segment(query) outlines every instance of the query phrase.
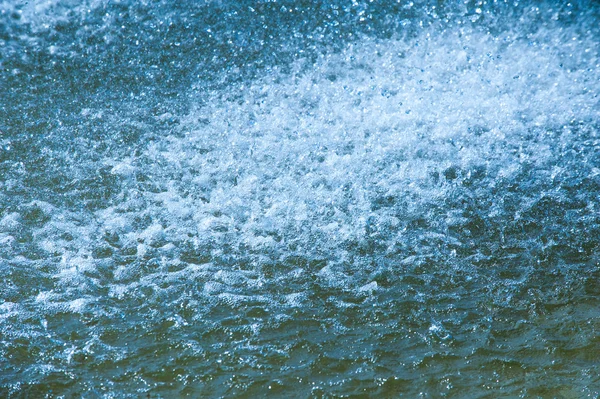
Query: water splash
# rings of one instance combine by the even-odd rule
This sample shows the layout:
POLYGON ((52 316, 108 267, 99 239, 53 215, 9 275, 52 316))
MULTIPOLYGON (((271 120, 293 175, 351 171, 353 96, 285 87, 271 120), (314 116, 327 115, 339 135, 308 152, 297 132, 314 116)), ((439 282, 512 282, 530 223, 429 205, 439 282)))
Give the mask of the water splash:
MULTIPOLYGON (((581 4, 555 10, 476 4, 437 10, 408 3, 384 29, 375 22, 356 25, 384 11, 362 3, 345 10, 332 4, 321 15, 283 18, 302 39, 281 50, 290 56, 280 63, 264 55, 277 41, 256 49, 255 60, 245 65, 250 38, 232 25, 204 29, 231 50, 230 66, 216 61, 211 80, 185 66, 171 68, 140 56, 146 84, 165 72, 172 85, 180 72, 191 85, 175 99, 160 91, 161 85, 127 84, 133 96, 113 98, 114 89, 99 86, 103 105, 89 100, 42 125, 13 122, 2 138, 0 238, 3 279, 0 330, 3 376, 0 391, 8 396, 84 392, 111 397, 142 394, 220 396, 295 391, 302 395, 477 395, 490 389, 506 395, 545 395, 540 386, 550 386, 568 397, 579 393, 596 395, 594 313, 597 308, 599 159, 598 116, 599 51, 593 7, 586 14, 581 4), (336 31, 335 19, 323 27, 321 40, 307 39, 296 21, 318 22, 323 15, 338 15, 341 39, 324 44, 336 31)), ((91 3, 72 9, 64 1, 9 8, 22 16, 6 26, 43 42, 62 22, 90 41, 85 24, 106 12, 98 71, 110 71, 120 64, 107 64, 109 43, 126 47, 118 30, 150 27, 138 16, 156 10, 155 29, 178 14, 143 5, 119 16, 109 5, 91 3)), ((67 60, 76 49, 59 41, 49 58, 67 60)), ((6 55, 29 42, 8 37, 6 55)), ((285 4, 275 9, 242 12, 295 14, 285 4)), ((37 103, 17 103, 35 115, 37 103)), ((18 70, 9 87, 17 94, 18 70)))

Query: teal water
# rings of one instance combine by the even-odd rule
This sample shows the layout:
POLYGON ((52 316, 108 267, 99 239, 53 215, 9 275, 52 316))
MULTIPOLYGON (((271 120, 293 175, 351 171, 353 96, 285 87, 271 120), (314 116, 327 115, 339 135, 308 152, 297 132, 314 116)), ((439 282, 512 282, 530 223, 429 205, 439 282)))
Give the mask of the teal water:
POLYGON ((320 2, 205 1, 0 1, 0 398, 168 398, 185 397, 398 398, 596 398, 600 396, 600 57, 600 8, 593 2, 435 2, 320 2))

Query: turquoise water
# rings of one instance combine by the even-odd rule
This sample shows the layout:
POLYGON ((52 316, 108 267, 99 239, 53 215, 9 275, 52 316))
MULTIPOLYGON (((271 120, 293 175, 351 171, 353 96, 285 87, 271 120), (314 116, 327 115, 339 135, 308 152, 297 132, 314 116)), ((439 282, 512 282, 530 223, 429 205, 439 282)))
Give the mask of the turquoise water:
POLYGON ((419 2, 207 2, 53 0, 0 3, 0 398, 130 398, 217 397, 596 398, 600 396, 600 203, 600 9, 595 3, 419 2))

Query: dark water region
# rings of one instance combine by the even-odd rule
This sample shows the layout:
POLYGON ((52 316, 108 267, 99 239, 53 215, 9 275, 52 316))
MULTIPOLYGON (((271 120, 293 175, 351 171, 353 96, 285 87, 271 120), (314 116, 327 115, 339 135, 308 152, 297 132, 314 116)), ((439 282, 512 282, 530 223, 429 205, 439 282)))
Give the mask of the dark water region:
POLYGON ((600 56, 600 7, 596 2, 242 1, 0 1, 0 398, 272 397, 600 398, 600 56))

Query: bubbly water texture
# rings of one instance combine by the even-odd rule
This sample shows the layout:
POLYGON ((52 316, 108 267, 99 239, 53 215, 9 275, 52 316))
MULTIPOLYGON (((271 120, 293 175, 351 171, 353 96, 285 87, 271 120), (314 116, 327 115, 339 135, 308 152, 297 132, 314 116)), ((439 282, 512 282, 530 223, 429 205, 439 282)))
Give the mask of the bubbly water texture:
POLYGON ((419 4, 327 3, 208 3, 198 4, 55 1, 1 2, 2 130, 0 145, 0 395, 4 397, 412 397, 599 397, 600 277, 600 35, 597 5, 576 2, 558 8, 496 3, 438 4, 438 8, 419 4))

